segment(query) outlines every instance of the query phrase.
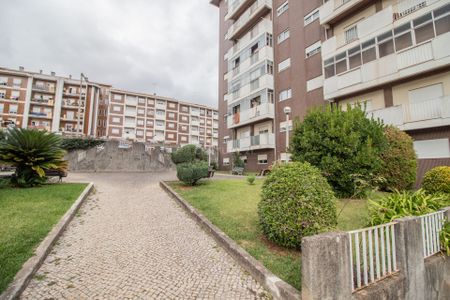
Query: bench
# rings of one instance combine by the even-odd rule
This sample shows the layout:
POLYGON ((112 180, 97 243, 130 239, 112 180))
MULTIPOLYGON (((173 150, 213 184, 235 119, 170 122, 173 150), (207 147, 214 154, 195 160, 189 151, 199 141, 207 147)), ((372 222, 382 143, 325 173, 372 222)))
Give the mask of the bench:
POLYGON ((232 170, 232 175, 243 175, 244 171, 244 168, 240 167, 234 167, 232 170))
POLYGON ((62 182, 62 178, 67 176, 68 175, 66 171, 61 170, 57 170, 51 169, 49 170, 45 170, 45 176, 48 177, 59 177, 59 182, 62 182))
POLYGON ((210 167, 208 171, 208 178, 212 178, 214 176, 215 172, 214 168, 210 167))

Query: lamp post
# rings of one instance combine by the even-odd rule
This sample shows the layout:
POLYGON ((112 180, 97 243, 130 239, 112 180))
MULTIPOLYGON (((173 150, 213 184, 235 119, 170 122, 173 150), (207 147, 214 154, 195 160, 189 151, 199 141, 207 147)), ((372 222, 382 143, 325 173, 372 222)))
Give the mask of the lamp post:
POLYGON ((289 141, 289 116, 291 113, 291 108, 289 106, 285 106, 283 110, 286 116, 286 162, 288 162, 288 157, 289 141))

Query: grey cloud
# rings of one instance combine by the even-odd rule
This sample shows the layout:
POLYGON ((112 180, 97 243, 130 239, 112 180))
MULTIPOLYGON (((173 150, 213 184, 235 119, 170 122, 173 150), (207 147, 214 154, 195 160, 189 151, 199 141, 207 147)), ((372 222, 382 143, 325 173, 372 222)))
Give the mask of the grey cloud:
POLYGON ((118 88, 136 91, 153 93, 201 103, 217 107, 217 33, 218 11, 205 0, 44 0, 0 0, 3 16, 0 20, 0 34, 3 38, 3 44, 0 48, 0 65, 16 68, 20 65, 35 71, 43 69, 47 72, 54 71, 62 75, 85 73, 93 80, 111 84, 118 88))

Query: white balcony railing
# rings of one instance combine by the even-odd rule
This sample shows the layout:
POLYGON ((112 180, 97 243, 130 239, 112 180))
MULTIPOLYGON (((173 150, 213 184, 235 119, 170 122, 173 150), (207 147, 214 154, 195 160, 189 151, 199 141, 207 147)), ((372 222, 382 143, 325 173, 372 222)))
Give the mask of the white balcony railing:
POLYGON ((440 243, 440 239, 439 235, 441 230, 442 230, 443 224, 445 220, 445 211, 439 211, 430 214, 424 215, 420 217, 421 222, 421 226, 423 245, 423 250, 424 258, 429 257, 441 251, 440 243))
POLYGON ((272 23, 269 19, 264 19, 259 22, 251 31, 247 33, 238 40, 232 48, 230 48, 226 55, 228 57, 235 55, 251 44, 264 33, 267 33, 272 34, 273 30, 272 23))
POLYGON ((369 115, 373 115, 374 118, 378 118, 384 121, 385 124, 394 125, 399 127, 402 129, 420 129, 416 127, 426 128, 430 122, 442 120, 443 121, 447 120, 450 124, 450 96, 440 98, 426 101, 418 103, 414 103, 399 105, 369 112, 369 115))
POLYGON ((245 97, 260 90, 265 89, 274 89, 274 76, 271 74, 266 74, 252 81, 245 85, 244 85, 234 92, 230 92, 230 93, 225 95, 225 101, 228 101, 228 106, 232 103, 236 102, 245 97))
POLYGON ((242 139, 228 141, 227 146, 227 153, 236 152, 240 152, 253 150, 264 149, 273 149, 275 146, 275 135, 272 133, 265 133, 257 136, 251 136, 244 138, 240 138, 242 139))
POLYGON ((243 30, 254 20, 258 18, 264 11, 272 9, 272 0, 258 0, 252 4, 234 23, 229 29, 227 35, 228 39, 234 39, 238 38, 240 34, 242 34, 243 30))
POLYGON ((266 46, 260 49, 252 55, 240 63, 240 65, 235 68, 230 72, 227 75, 229 79, 229 80, 234 78, 248 71, 256 64, 266 60, 273 61, 274 59, 274 52, 272 47, 266 46))
POLYGON ((260 105, 238 113, 228 116, 227 121, 228 128, 232 128, 238 126, 244 125, 249 123, 258 121, 265 118, 274 118, 274 104, 270 103, 266 103, 260 105))

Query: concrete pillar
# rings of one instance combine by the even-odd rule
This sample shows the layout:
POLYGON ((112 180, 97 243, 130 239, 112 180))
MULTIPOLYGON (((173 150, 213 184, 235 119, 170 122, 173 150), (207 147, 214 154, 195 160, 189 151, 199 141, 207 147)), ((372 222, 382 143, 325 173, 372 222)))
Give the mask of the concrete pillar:
POLYGON ((405 292, 406 290, 405 300, 420 300, 425 299, 424 288, 425 290, 425 269, 423 253, 423 244, 420 218, 415 217, 406 217, 394 221, 399 222, 395 227, 397 263, 399 271, 403 273, 405 277, 405 292))
POLYGON ((349 237, 347 233, 326 233, 318 235, 304 238, 302 241, 302 300, 324 300, 328 299, 339 300, 347 300, 352 298, 352 286, 349 237))

